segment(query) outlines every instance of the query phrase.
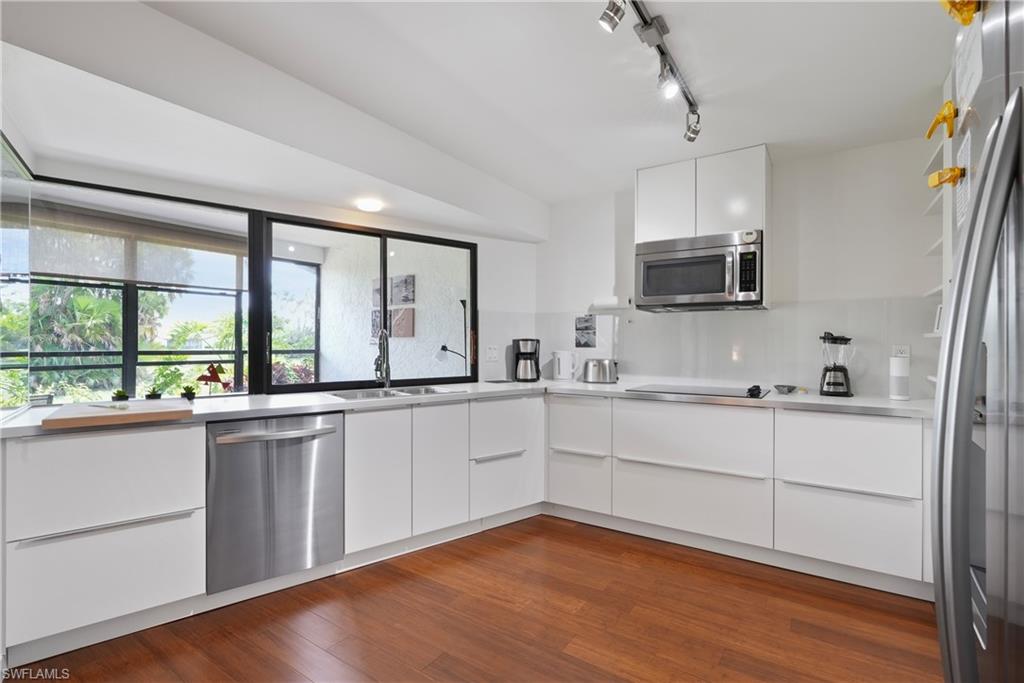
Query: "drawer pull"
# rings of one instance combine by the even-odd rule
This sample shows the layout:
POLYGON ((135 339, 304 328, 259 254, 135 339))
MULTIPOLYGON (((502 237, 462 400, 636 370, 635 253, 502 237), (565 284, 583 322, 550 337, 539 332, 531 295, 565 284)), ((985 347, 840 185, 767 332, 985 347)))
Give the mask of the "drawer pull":
POLYGON ((469 399, 478 402, 486 402, 508 400, 513 400, 522 399, 527 396, 523 394, 503 394, 496 396, 489 396, 473 397, 469 399))
POLYGON ((880 497, 904 501, 918 501, 922 499, 916 497, 871 491, 861 489, 822 484, 804 481, 788 479, 777 479, 783 483, 791 485, 828 490, 880 497))
POLYGON ((558 447, 552 446, 549 450, 556 452, 599 459, 603 459, 611 457, 610 454, 601 453, 583 450, 558 447))
POLYGON ((616 455, 615 458, 622 461, 692 471, 736 477, 763 481, 769 478, 765 475, 761 475, 724 470, 655 460, 616 455))
POLYGON ((522 455, 526 452, 524 448, 517 450, 492 454, 469 458, 472 462, 479 463, 508 458, 515 457, 522 455))
POLYGON ((128 520, 102 524, 78 529, 13 540, 21 544, 33 544, 84 535, 106 530, 129 527, 181 518, 190 517, 196 509, 189 510, 164 513, 128 520))
POLYGON ((241 444, 255 442, 264 442, 311 437, 334 433, 337 431, 335 425, 321 427, 275 432, 248 432, 224 434, 218 435, 215 439, 215 443, 219 445, 241 444))

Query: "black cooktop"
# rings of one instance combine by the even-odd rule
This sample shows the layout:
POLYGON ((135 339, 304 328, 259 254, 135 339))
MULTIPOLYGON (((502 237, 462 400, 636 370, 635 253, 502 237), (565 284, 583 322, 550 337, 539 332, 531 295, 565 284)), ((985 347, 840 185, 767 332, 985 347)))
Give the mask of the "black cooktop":
POLYGON ((691 386, 687 385, 653 384, 634 387, 626 390, 632 392, 657 393, 727 397, 752 398, 760 399, 767 395, 770 390, 761 388, 760 385, 753 385, 747 388, 735 387, 723 387, 700 385, 691 386))

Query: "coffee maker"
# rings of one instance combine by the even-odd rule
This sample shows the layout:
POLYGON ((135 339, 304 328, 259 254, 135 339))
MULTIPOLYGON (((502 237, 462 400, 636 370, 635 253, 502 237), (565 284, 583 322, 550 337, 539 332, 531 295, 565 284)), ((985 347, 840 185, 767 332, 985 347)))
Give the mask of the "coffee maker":
POLYGON ((851 344, 852 338, 826 331, 819 338, 822 343, 822 351, 825 364, 821 374, 820 387, 820 394, 824 396, 853 397, 848 367, 855 354, 855 349, 851 344))
POLYGON ((514 354, 515 380, 522 382, 532 382, 540 380, 539 345, 539 339, 531 339, 524 338, 513 340, 512 345, 514 354))

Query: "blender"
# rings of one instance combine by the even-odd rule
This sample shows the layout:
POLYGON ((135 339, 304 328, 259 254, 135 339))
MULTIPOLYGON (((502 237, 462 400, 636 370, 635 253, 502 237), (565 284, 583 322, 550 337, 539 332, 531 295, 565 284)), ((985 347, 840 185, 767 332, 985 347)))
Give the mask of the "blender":
POLYGON ((819 338, 822 343, 822 351, 825 364, 821 374, 820 389, 820 394, 826 396, 853 397, 848 367, 855 354, 855 349, 851 344, 852 338, 826 331, 819 338))

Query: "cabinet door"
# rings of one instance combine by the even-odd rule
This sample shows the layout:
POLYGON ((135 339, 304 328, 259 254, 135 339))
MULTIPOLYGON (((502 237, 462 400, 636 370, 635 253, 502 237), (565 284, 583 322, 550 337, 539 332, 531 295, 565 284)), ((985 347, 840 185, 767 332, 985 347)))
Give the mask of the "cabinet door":
POLYGON ((413 449, 412 460, 413 474, 412 495, 414 535, 445 528, 469 520, 469 403, 418 406, 413 408, 413 449))
POLYGON ((541 396, 516 399, 512 401, 475 401, 471 403, 471 434, 478 435, 470 454, 470 518, 476 519, 512 510, 542 501, 544 497, 544 402, 541 396), (511 424, 501 424, 501 438, 484 438, 479 436, 488 425, 497 426, 502 408, 507 409, 506 418, 511 424), (513 440, 519 447, 509 447, 512 431, 519 435, 513 440), (482 448, 488 444, 492 446, 490 450, 482 448))
POLYGON ((775 549, 861 568, 918 580, 922 579, 922 501, 901 499, 826 489, 775 481, 775 549))
POLYGON ((764 229, 766 224, 767 153, 764 145, 752 147, 696 159, 696 235, 707 235, 746 230, 764 229))
POLYGON ((205 517, 203 508, 115 527, 75 532, 48 540, 11 542, 6 545, 7 645, 15 645, 205 593, 205 517))
POLYGON ((680 162, 637 170, 636 191, 635 239, 636 243, 691 237, 695 236, 695 163, 693 159, 680 162))
POLYGON ((412 408, 403 408, 365 412, 348 412, 345 418, 345 544, 346 554, 407 538, 412 534, 412 408))
POLYGON ((602 397, 548 396, 549 443, 548 466, 548 500, 554 503, 611 514, 611 399, 602 397))

